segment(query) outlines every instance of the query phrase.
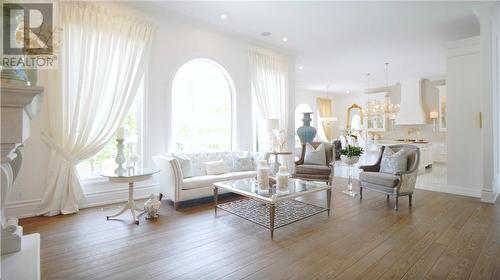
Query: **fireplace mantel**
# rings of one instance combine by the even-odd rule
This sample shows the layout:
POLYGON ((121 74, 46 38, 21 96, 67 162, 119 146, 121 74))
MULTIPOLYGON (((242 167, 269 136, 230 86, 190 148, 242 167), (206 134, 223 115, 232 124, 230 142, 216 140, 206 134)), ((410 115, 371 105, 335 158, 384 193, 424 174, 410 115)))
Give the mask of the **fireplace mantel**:
POLYGON ((1 169, 1 255, 19 251, 21 249, 22 227, 18 226, 16 219, 6 219, 3 209, 6 201, 6 198, 10 191, 22 164, 21 148, 23 144, 30 135, 30 122, 33 117, 38 114, 41 107, 42 99, 43 87, 31 86, 2 80, 1 85, 1 169))

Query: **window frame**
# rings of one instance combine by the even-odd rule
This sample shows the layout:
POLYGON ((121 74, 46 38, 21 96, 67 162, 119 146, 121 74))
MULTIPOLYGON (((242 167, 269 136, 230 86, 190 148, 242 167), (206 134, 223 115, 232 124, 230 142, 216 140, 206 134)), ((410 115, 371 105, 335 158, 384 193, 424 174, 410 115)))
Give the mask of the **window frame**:
POLYGON ((229 150, 233 151, 236 146, 236 140, 236 90, 233 79, 229 73, 224 66, 213 59, 209 58, 201 57, 190 59, 180 65, 175 72, 173 77, 171 86, 170 90, 171 94, 170 99, 170 138, 168 150, 172 152, 190 153, 191 152, 210 152, 227 151, 225 150, 212 150, 208 151, 198 150, 177 150, 175 146, 175 129, 173 109, 174 105, 174 88, 176 76, 178 75, 180 70, 186 65, 193 62, 199 61, 211 64, 217 68, 223 76, 228 85, 229 90, 230 94, 230 117, 231 121, 230 128, 230 139, 229 150))

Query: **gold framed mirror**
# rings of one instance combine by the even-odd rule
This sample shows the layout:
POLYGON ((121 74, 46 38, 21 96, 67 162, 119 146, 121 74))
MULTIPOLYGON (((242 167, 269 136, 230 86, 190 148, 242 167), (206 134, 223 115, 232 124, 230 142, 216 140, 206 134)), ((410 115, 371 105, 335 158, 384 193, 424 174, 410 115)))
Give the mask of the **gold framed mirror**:
POLYGON ((356 104, 352 104, 347 110, 347 114, 346 123, 347 121, 346 128, 348 129, 359 130, 357 131, 362 130, 363 122, 363 116, 362 107, 356 104))

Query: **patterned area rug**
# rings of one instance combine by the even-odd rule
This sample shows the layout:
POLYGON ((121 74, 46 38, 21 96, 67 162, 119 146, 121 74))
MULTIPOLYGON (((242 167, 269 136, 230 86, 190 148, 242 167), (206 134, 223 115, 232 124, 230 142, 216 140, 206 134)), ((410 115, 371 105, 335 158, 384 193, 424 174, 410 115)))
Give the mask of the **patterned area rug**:
MULTIPOLYGON (((276 203, 275 218, 275 224, 274 228, 278 228, 302 219, 327 211, 327 209, 325 208, 295 200, 289 200, 276 203)), ((263 226, 269 229, 269 205, 267 204, 250 199, 243 199, 219 204, 219 208, 263 226)))

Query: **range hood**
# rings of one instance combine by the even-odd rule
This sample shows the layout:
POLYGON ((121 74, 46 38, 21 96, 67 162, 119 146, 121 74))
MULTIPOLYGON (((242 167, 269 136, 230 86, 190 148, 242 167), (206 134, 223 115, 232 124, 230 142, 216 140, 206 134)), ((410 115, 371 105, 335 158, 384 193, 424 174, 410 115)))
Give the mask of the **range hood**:
POLYGON ((412 80, 401 81, 401 95, 400 110, 397 115, 395 122, 396 125, 422 125, 426 123, 425 113, 423 109, 422 102, 421 89, 422 79, 410 79, 412 80))

